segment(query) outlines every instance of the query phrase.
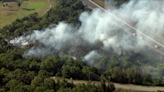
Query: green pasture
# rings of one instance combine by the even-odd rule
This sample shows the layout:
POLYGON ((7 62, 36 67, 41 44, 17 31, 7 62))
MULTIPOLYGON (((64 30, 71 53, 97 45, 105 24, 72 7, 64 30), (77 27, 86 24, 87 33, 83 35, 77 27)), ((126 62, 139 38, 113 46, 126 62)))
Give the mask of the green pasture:
POLYGON ((39 17, 40 16, 48 9, 49 9, 49 3, 47 2, 38 2, 40 1, 36 2, 29 1, 25 1, 22 3, 22 7, 21 5, 20 10, 18 7, 16 3, 17 2, 13 2, 16 4, 12 4, 12 6, 15 10, 13 11, 12 9, 8 8, 4 8, 2 7, 2 3, 0 3, 0 13, 1 11, 0 16, 0 28, 4 27, 5 25, 9 24, 18 18, 23 18, 23 17, 35 12, 38 12, 39 17), (5 14, 8 14, 8 16, 3 15, 5 14))

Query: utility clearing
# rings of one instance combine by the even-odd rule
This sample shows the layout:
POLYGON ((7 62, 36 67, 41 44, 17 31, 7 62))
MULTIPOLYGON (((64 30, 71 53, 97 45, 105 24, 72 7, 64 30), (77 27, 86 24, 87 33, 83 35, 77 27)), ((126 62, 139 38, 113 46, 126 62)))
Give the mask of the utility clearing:
POLYGON ((18 0, 3 0, 6 1, 2 3, 1 1, 0 4, 0 28, 4 27, 6 25, 11 23, 17 19, 23 18, 23 17, 33 13, 36 12, 38 13, 38 16, 40 16, 46 12, 50 7, 49 1, 53 7, 56 3, 56 0, 24 0, 21 5, 20 8, 19 8, 17 4, 18 0))

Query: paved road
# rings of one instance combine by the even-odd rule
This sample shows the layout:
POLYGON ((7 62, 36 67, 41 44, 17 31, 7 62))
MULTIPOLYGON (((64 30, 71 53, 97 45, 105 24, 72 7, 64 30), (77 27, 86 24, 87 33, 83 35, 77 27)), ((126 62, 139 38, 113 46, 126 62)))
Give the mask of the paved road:
MULTIPOLYGON (((143 86, 139 85, 125 84, 114 83, 115 88, 120 88, 130 90, 143 91, 156 91, 161 90, 159 91, 164 91, 164 87, 159 87, 153 86, 155 87, 151 86, 143 86)), ((70 80, 66 79, 68 82, 72 83, 73 82, 75 84, 87 84, 88 81, 80 80, 72 80, 68 79, 70 80)), ((92 84, 99 85, 100 83, 100 81, 92 81, 92 84)), ((55 77, 51 77, 56 81, 58 80, 56 79, 60 80, 60 77, 59 79, 55 77)), ((108 85, 108 83, 105 84, 108 85)))
MULTIPOLYGON (((91 0, 80 0, 82 1, 84 5, 86 5, 90 8, 92 9, 97 8, 99 8, 105 11, 106 12, 115 19, 121 22, 124 26, 123 28, 127 27, 128 28, 128 32, 125 28, 125 31, 132 34, 137 32, 137 34, 142 35, 140 36, 144 39, 142 39, 147 46, 150 46, 148 47, 158 52, 163 55, 164 55, 164 45, 163 45, 164 43, 163 38, 162 38, 158 36, 153 33, 152 32, 151 34, 153 34, 153 38, 150 36, 146 35, 146 32, 149 32, 149 35, 150 33, 150 31, 148 30, 144 30, 145 33, 144 33, 141 31, 135 28, 133 24, 129 24, 124 21, 111 13, 106 10, 91 0), (159 47, 158 49, 154 47, 157 45, 159 47), (152 43, 147 43, 150 42, 152 43)), ((114 9, 113 7, 109 5, 108 8, 112 10, 114 9)), ((118 25, 118 26, 122 27, 119 25, 118 25)))

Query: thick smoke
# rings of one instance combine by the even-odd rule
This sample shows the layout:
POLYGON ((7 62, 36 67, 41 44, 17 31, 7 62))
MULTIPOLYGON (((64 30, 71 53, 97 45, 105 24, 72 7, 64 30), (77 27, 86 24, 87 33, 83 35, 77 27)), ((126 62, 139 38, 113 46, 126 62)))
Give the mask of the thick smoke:
POLYGON ((164 5, 163 7, 164 1, 162 0, 140 0, 136 1, 132 0, 132 1, 127 4, 126 4, 122 6, 124 8, 120 8, 119 11, 120 11, 126 15, 128 17, 129 17, 134 20, 137 21, 136 28, 137 26, 137 29, 150 34, 149 35, 149 36, 153 36, 155 34, 159 36, 163 36, 164 34, 164 32, 162 31, 164 27, 164 5))
POLYGON ((90 12, 83 12, 79 17, 80 23, 81 21, 81 26, 79 27, 75 27, 63 22, 61 22, 55 27, 51 29, 46 29, 41 31, 37 30, 33 30, 35 31, 30 35, 26 36, 22 36, 11 41, 9 42, 16 46, 25 45, 33 43, 33 44, 37 42, 37 46, 33 46, 29 51, 25 52, 23 56, 25 57, 30 56, 38 57, 42 55, 49 54, 47 55, 59 54, 62 49, 66 55, 67 54, 68 54, 72 56, 79 57, 85 57, 83 58, 87 61, 91 61, 90 65, 94 63, 94 57, 99 58, 99 54, 100 56, 102 52, 120 54, 124 51, 132 51, 138 53, 143 53, 146 45, 145 43, 152 44, 151 41, 147 40, 147 38, 123 24, 123 23, 108 14, 111 13, 127 23, 128 23, 137 29, 141 31, 149 36, 154 39, 159 38, 160 38, 164 35, 163 31, 164 23, 164 7, 163 5, 164 1, 162 0, 142 0, 134 1, 136 0, 131 0, 130 2, 121 6, 121 8, 113 10, 107 9, 108 13, 103 11, 99 9, 95 9, 90 12), (153 36, 156 35, 155 37, 153 36))
POLYGON ((90 52, 86 55, 85 54, 84 61, 90 61, 88 62, 86 63, 91 66, 94 65, 95 61, 97 61, 97 59, 99 59, 101 55, 95 51, 94 50, 90 52))
POLYGON ((80 16, 79 19, 82 23, 79 29, 63 22, 60 22, 56 27, 51 29, 47 29, 43 31, 35 30, 32 35, 24 36, 15 39, 15 45, 21 44, 22 45, 26 44, 24 43, 35 43, 36 41, 44 46, 40 47, 41 48, 36 47, 32 47, 28 52, 24 54, 25 58, 27 56, 41 56, 38 54, 43 54, 45 53, 52 52, 56 53, 61 50, 64 49, 68 50, 72 47, 74 47, 86 44, 90 47, 88 51, 85 52, 85 54, 90 52, 95 45, 99 45, 97 44, 98 40, 102 45, 101 48, 95 48, 94 50, 110 50, 112 49, 114 53, 120 54, 123 50, 130 50, 139 51, 138 46, 142 46, 145 44, 143 44, 132 36, 127 34, 123 29, 118 27, 114 22, 118 22, 116 21, 113 22, 113 18, 104 12, 98 9, 92 11, 92 13, 87 12, 83 12, 80 16))

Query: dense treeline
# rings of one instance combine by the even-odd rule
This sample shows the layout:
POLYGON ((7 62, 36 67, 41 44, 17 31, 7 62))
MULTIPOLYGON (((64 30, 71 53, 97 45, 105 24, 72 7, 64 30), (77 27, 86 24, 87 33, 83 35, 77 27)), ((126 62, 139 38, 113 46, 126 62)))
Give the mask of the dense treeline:
POLYGON ((103 92, 102 89, 103 90, 108 90, 104 92, 110 92, 108 91, 110 90, 114 91, 114 86, 112 86, 113 84, 110 85, 106 88, 101 87, 92 85, 91 84, 85 85, 79 85, 75 86, 74 84, 67 83, 66 81, 62 82, 54 83, 54 80, 50 79, 50 76, 59 75, 57 76, 62 76, 67 78, 82 79, 88 79, 88 70, 90 70, 90 72, 97 73, 97 69, 94 67, 89 67, 87 66, 79 59, 74 60, 74 59, 66 57, 64 58, 60 58, 60 57, 56 55, 44 60, 43 60, 36 58, 29 58, 24 60, 20 59, 19 55, 13 55, 9 56, 8 54, 1 53, 0 56, 4 55, 3 58, 0 59, 1 67, 0 71, 1 91, 4 92, 8 91, 25 92, 55 92, 55 90, 58 92, 65 92, 67 89, 68 91, 67 92, 72 92, 79 90, 78 92, 81 92, 85 90, 88 92, 91 92, 89 91, 93 90, 93 92, 103 92), (89 89, 87 88, 92 87, 89 89), (109 88, 112 87, 111 89, 109 88))
POLYGON ((150 52, 145 56, 141 55, 143 54, 138 54, 131 52, 125 52, 120 55, 105 55, 107 54, 101 55, 101 56, 98 60, 97 59, 93 65, 93 66, 97 67, 99 72, 100 73, 104 74, 104 76, 111 81, 119 83, 133 84, 142 85, 149 85, 147 86, 154 85, 163 86, 164 84, 164 80, 163 82, 164 76, 164 66, 163 59, 160 59, 160 54, 157 52, 152 51, 148 50, 150 52), (156 55, 156 56, 153 55, 157 54, 156 55))
POLYGON ((164 76, 163 74, 164 74, 163 70, 164 70, 163 66, 164 64, 162 60, 157 62, 156 61, 158 60, 154 60, 153 57, 148 59, 149 58, 142 58, 140 56, 139 60, 134 60, 137 59, 136 56, 130 55, 132 56, 127 55, 123 55, 115 56, 115 55, 111 57, 111 62, 109 66, 104 73, 105 76, 110 80, 114 82, 123 83, 133 84, 146 85, 150 86, 155 85, 163 86, 164 84, 163 80, 164 76), (136 57, 135 58, 135 59, 132 58, 136 57))

